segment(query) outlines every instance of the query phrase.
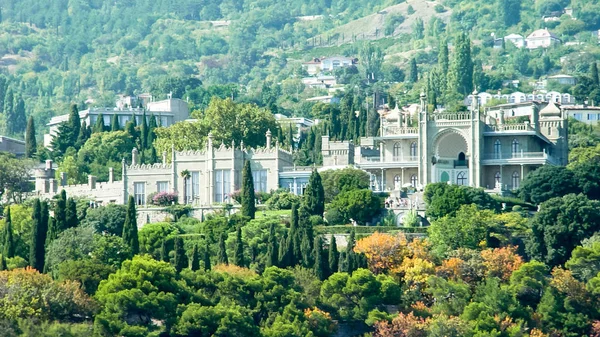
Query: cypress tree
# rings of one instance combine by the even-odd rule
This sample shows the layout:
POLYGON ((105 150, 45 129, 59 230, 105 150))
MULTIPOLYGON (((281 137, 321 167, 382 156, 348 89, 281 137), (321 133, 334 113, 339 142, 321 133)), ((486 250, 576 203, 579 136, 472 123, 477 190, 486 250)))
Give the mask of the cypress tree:
POLYGON ((356 230, 352 229, 347 243, 345 255, 347 272, 352 273, 357 267, 356 255, 354 251, 353 250, 355 243, 355 231, 356 230))
POLYGON ((130 194, 128 201, 128 205, 123 229, 123 233, 122 237, 125 242, 130 246, 133 254, 135 255, 139 253, 139 243, 137 223, 136 216, 136 210, 134 198, 130 194))
POLYGON ((306 205, 301 205, 301 206, 298 212, 298 218, 299 220, 298 227, 303 235, 307 236, 309 244, 311 245, 311 250, 313 249, 312 245, 314 238, 314 232, 310 218, 310 214, 306 205))
POLYGON ((147 141, 148 133, 148 126, 146 118, 146 114, 145 109, 142 115, 142 119, 140 125, 140 143, 141 149, 147 149, 148 147, 147 141))
POLYGON ((130 122, 127 122, 125 126, 125 130, 127 133, 133 140, 135 142, 137 138, 137 133, 135 129, 135 125, 133 122, 129 121, 130 122))
POLYGON ((598 70, 597 62, 593 62, 591 66, 591 78, 593 83, 595 87, 599 87, 600 85, 600 80, 598 70))
POLYGON ((32 242, 30 246, 29 263, 30 266, 41 272, 43 271, 45 256, 45 244, 47 232, 47 223, 43 223, 42 208, 39 198, 34 201, 32 216, 33 223, 32 224, 32 242))
POLYGON ((10 258, 14 257, 15 252, 15 248, 13 236, 12 222, 11 218, 10 207, 7 207, 5 217, 4 239, 3 246, 3 257, 10 258))
POLYGON ((56 223, 56 219, 53 217, 49 217, 48 224, 48 228, 46 240, 46 247, 48 247, 53 240, 57 238, 58 234, 59 231, 58 231, 56 223))
POLYGON ((308 236, 303 234, 302 238, 301 245, 302 265, 307 268, 312 268, 314 262, 313 257, 313 253, 308 236))
POLYGON ((148 158, 148 163, 153 164, 158 162, 158 158, 157 156, 156 149, 152 146, 151 145, 149 160, 148 158))
POLYGON ((416 83, 418 80, 418 69, 417 64, 415 58, 412 58, 410 62, 409 77, 409 81, 412 83, 416 83))
POLYGON ((106 127, 104 123, 104 118, 102 113, 100 113, 97 117, 97 119, 94 125, 93 129, 93 133, 100 133, 105 131, 106 129, 106 127))
POLYGON ((244 267, 245 266, 244 255, 244 250, 242 236, 241 226, 238 226, 236 232, 236 239, 235 246, 234 259, 233 263, 236 265, 240 267, 244 267))
POLYGON ((80 130, 79 135, 76 142, 76 147, 77 147, 81 148, 85 143, 90 136, 90 130, 87 126, 85 121, 82 121, 81 127, 80 130))
POLYGON ((298 207, 296 203, 292 204, 291 217, 291 223, 288 237, 287 242, 289 254, 289 262, 291 267, 298 264, 302 257, 300 248, 301 244, 301 233, 298 227, 298 207))
POLYGON ((37 152, 37 144, 35 127, 34 120, 32 116, 30 116, 27 123, 27 126, 25 138, 25 149, 26 157, 29 158, 33 158, 33 157, 37 152))
POLYGON ((174 260, 175 268, 178 273, 182 271, 185 267, 186 263, 186 259, 184 245, 183 241, 180 237, 176 237, 174 242, 175 250, 175 255, 174 260))
POLYGON ((67 203, 67 207, 65 216, 66 224, 66 228, 68 228, 77 227, 79 223, 77 216, 76 201, 72 198, 68 198, 67 203))
POLYGON ((473 89, 473 63, 471 57, 471 43, 469 38, 465 32, 463 32, 456 38, 456 49, 453 63, 449 73, 448 85, 451 89, 453 93, 457 93, 465 96, 471 93, 473 89))
POLYGON ((218 259, 218 263, 227 265, 229 263, 228 260, 225 243, 224 237, 223 234, 220 238, 219 244, 218 259))
POLYGON ((77 142, 81 128, 81 122, 77 105, 76 104, 72 104, 70 109, 70 113, 68 121, 69 128, 71 132, 71 143, 74 144, 77 142))
POLYGON ((256 210, 255 197, 254 185, 250 162, 246 161, 244 165, 242 177, 241 214, 244 216, 250 217, 250 219, 254 219, 256 210))
POLYGON ((206 247, 204 252, 204 256, 203 260, 204 264, 204 270, 206 271, 211 270, 210 255, 210 247, 208 241, 206 243, 206 247))
POLYGON ((25 110, 25 105, 24 101, 20 95, 16 98, 14 106, 15 119, 14 124, 14 133, 21 136, 24 131, 25 133, 27 120, 25 110))
POLYGON ((341 251, 339 257, 339 262, 338 271, 341 272, 347 272, 348 270, 346 255, 346 253, 345 251, 341 251))
POLYGON ((57 199, 55 207, 54 216, 56 223, 55 225, 56 233, 53 234, 57 236, 61 232, 68 228, 66 216, 67 212, 67 198, 66 191, 63 189, 60 194, 58 199, 57 199))
POLYGON ((190 264, 189 267, 192 271, 196 271, 200 269, 199 265, 200 264, 199 257, 198 248, 197 244, 194 244, 192 251, 190 264))
POLYGON ((278 262, 278 266, 282 268, 284 268, 290 266, 290 254, 288 249, 289 245, 287 243, 287 238, 285 232, 284 234, 280 239, 279 243, 278 262))
POLYGON ((13 92, 12 87, 8 87, 4 99, 4 105, 3 110, 6 122, 6 130, 9 135, 12 135, 14 132, 14 118, 15 120, 14 111, 14 96, 13 92))
POLYGON ((7 264, 4 256, 3 254, 0 258, 0 271, 4 271, 8 270, 7 264))
POLYGON ((160 257, 161 261, 165 262, 169 262, 169 252, 167 246, 167 240, 163 239, 161 244, 160 257))
POLYGON ((327 276, 327 267, 326 263, 323 258, 322 238, 318 235, 314 240, 314 270, 315 274, 320 280, 324 280, 327 276))
POLYGON ((324 197, 324 190, 321 178, 319 174, 316 169, 314 169, 309 179, 309 182, 304 192, 304 198, 305 204, 308 210, 309 214, 322 216, 324 211, 324 206, 325 202, 324 197))
POLYGON ((279 265, 278 264, 278 260, 279 250, 277 246, 277 241, 275 235, 275 230, 274 223, 270 224, 269 232, 267 252, 266 267, 275 266, 279 265))
POLYGON ((49 206, 47 201, 42 201, 41 204, 41 208, 40 213, 41 217, 40 220, 43 226, 45 226, 46 230, 46 238, 49 224, 49 206))
POLYGON ((151 114, 149 121, 148 128, 147 140, 146 142, 148 147, 153 147, 153 142, 155 138, 155 129, 158 127, 156 119, 154 114, 151 114))
POLYGON ((333 233, 330 237, 329 251, 328 260, 329 270, 331 274, 332 274, 338 271, 339 267, 339 253, 337 247, 336 239, 333 233))
POLYGON ((293 151, 294 147, 294 143, 293 130, 291 126, 290 126, 288 130, 288 138, 289 144, 293 151))
POLYGON ((121 128, 119 124, 118 116, 116 113, 112 115, 111 122, 111 131, 119 131, 121 128))

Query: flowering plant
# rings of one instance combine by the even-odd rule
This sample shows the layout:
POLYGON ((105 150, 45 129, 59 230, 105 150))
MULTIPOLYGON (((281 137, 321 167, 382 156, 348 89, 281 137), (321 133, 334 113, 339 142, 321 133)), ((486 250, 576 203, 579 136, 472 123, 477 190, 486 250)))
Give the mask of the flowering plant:
POLYGON ((153 205, 162 206, 168 206, 178 202, 178 193, 160 192, 152 196, 152 203, 153 205))

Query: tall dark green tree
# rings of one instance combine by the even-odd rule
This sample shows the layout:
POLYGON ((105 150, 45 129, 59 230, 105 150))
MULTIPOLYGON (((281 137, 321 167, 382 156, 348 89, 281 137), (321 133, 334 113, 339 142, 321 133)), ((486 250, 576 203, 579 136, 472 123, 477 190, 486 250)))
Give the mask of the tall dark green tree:
POLYGON ((210 246, 208 242, 207 240, 206 245, 204 252, 204 259, 203 257, 204 269, 206 271, 211 270, 210 251, 210 246))
POLYGON ((49 223, 50 219, 49 212, 49 205, 47 201, 42 201, 41 204, 41 208, 40 212, 41 216, 40 220, 45 227, 46 229, 46 238, 48 237, 49 223))
POLYGON ((49 217, 48 220, 48 228, 46 240, 46 245, 44 246, 48 247, 53 240, 57 238, 59 231, 56 224, 56 219, 53 217, 49 217))
POLYGON ((329 270, 331 274, 337 272, 339 269, 339 252, 338 252, 336 239, 334 235, 331 235, 330 238, 328 257, 329 270))
POLYGON ((453 61, 450 69, 448 82, 449 88, 453 93, 457 93, 463 96, 470 94, 473 90, 473 64, 471 56, 471 42, 468 36, 465 32, 461 32, 457 37, 455 41, 455 52, 453 61))
POLYGON ((12 222, 11 218, 10 207, 7 207, 5 214, 5 225, 3 237, 4 238, 3 245, 3 257, 9 258, 13 258, 15 254, 15 244, 13 234, 12 222))
POLYGON ((170 260, 169 256, 169 252, 166 239, 163 239, 161 243, 161 247, 160 254, 161 261, 165 262, 169 262, 170 260))
POLYGON ((184 269, 187 262, 186 259, 184 245, 183 241, 181 237, 176 237, 174 240, 174 247, 175 252, 174 261, 174 266, 177 272, 181 272, 184 269))
POLYGON ((280 239, 279 243, 278 266, 282 268, 290 267, 291 263, 291 252, 288 248, 289 246, 287 243, 287 237, 285 233, 284 234, 280 239))
POLYGON ((217 258, 217 260, 219 264, 225 264, 225 265, 229 264, 226 248, 224 237, 225 236, 221 236, 219 240, 218 260, 217 258))
POLYGON ((142 115, 141 121, 140 124, 140 143, 141 149, 147 149, 148 147, 147 141, 148 135, 148 124, 146 118, 146 112, 144 111, 142 115))
POLYGON ((235 245, 234 258, 233 263, 238 266, 241 267, 245 267, 244 250, 244 246, 242 238, 242 233, 241 226, 238 226, 236 232, 236 238, 235 245))
POLYGON ((323 255, 322 240, 320 236, 317 236, 314 240, 314 264, 313 268, 316 276, 321 280, 326 279, 327 275, 327 269, 328 267, 323 255))
POLYGON ((76 144, 81 128, 81 122, 78 108, 76 104, 72 104, 70 108, 70 112, 68 121, 69 129, 71 133, 71 137, 70 139, 72 144, 76 144))
POLYGON ((93 128, 93 133, 100 133, 105 131, 106 129, 105 123, 104 122, 104 118, 102 113, 100 113, 97 117, 96 121, 93 128))
POLYGON ((119 121, 117 113, 113 114, 111 121, 111 131, 119 131, 121 128, 119 124, 119 121))
POLYGON ((302 235, 301 247, 302 265, 306 268, 312 268, 314 264, 314 253, 307 235, 302 235))
POLYGON ((519 23, 521 20, 521 0, 499 0, 498 8, 499 16, 503 23, 506 28, 519 23))
POLYGON ((246 161, 244 165, 242 176, 241 214, 244 216, 250 217, 250 219, 254 219, 256 210, 254 185, 252 173, 250 163, 250 161, 246 161))
POLYGON ((600 87, 600 80, 598 70, 597 62, 593 62, 591 66, 590 76, 595 87, 600 87))
POLYGON ((130 194, 128 201, 127 211, 124 224, 122 237, 125 243, 129 245, 134 255, 139 253, 139 243, 137 223, 137 219, 135 202, 134 198, 130 194))
POLYGON ((298 204, 294 203, 291 210, 291 220, 289 233, 287 241, 288 248, 290 261, 290 266, 298 264, 302 257, 301 250, 301 232, 299 228, 298 209, 298 204))
POLYGON ((189 267, 192 271, 196 271, 199 270, 200 266, 198 248, 197 244, 194 244, 191 255, 189 267))
POLYGON ((10 135, 12 135, 14 129, 13 124, 15 116, 14 111, 14 95, 12 87, 9 86, 5 93, 3 110, 5 119, 7 124, 6 125, 6 132, 10 135))
POLYGON ((45 257, 45 244, 47 232, 47 222, 44 224, 44 217, 42 214, 42 207, 39 199, 35 199, 33 206, 32 217, 32 233, 29 258, 29 265, 33 268, 43 273, 45 257))
POLYGON ((148 130, 147 139, 146 143, 149 148, 153 147, 153 143, 155 138, 155 129, 158 127, 155 115, 153 114, 152 113, 149 119, 148 130))
MULTIPOLYGON (((21 136, 26 129, 26 124, 27 122, 25 108, 25 104, 23 99, 20 95, 15 99, 14 106, 14 120, 15 121, 11 122, 13 130, 12 129, 13 134, 21 136)), ((8 120, 7 125, 8 127, 8 120)))
POLYGON ((37 151, 37 147, 36 132, 35 127, 34 120, 32 116, 30 116, 27 123, 27 127, 25 137, 25 153, 27 158, 33 158, 37 151))
POLYGON ((0 271, 3 271, 8 270, 8 269, 5 257, 2 255, 0 258, 0 271))
POLYGON ((57 235, 61 232, 68 228, 67 221, 67 197, 66 192, 63 188, 60 193, 55 205, 54 216, 56 223, 56 228, 57 232, 53 234, 57 235))
POLYGON ((91 135, 91 128, 87 126, 86 122, 82 120, 82 122, 78 138, 77 137, 76 147, 81 148, 90 137, 91 135))
POLYGON ((346 248, 345 253, 345 262, 347 270, 345 270, 349 273, 352 273, 357 267, 357 262, 356 254, 354 251, 355 242, 355 238, 356 234, 354 229, 353 228, 348 239, 346 248))
POLYGON ((414 83, 416 83, 417 82, 419 77, 418 72, 418 68, 415 57, 414 59, 413 57, 410 62, 409 75, 409 82, 414 83))
POLYGON ((275 227, 274 223, 271 223, 269 229, 269 233, 267 251, 266 263, 266 267, 274 266, 278 266, 278 262, 279 252, 277 245, 277 240, 275 234, 275 227))
POLYGON ((321 177, 315 168, 311 175, 307 186, 304 192, 304 201, 306 206, 308 210, 311 215, 317 215, 322 216, 324 211, 325 201, 325 196, 324 189, 322 183, 321 177))
POLYGON ((67 206, 66 210, 65 217, 66 222, 65 223, 67 228, 77 227, 79 223, 77 215, 76 203, 74 199, 72 198, 68 198, 67 202, 67 206))

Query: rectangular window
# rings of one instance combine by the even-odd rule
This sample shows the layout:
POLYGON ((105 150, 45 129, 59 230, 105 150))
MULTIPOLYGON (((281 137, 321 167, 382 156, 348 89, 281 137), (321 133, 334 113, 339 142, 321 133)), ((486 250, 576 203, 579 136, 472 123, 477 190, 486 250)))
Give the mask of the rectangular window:
POLYGON ((145 182, 135 182, 134 185, 134 196, 136 204, 137 205, 145 205, 145 182))
POLYGON ((169 192, 169 182, 167 181, 161 181, 157 182, 157 192, 169 192))
POLYGON ((578 120, 581 121, 582 119, 582 114, 580 113, 577 113, 573 114, 573 117, 578 120))
POLYGON ((230 192, 230 170, 214 170, 215 179, 214 202, 217 203, 223 203, 228 201, 230 192))
POLYGON ((255 170, 257 171, 252 171, 254 186, 255 192, 267 192, 267 170, 255 170))
POLYGON ((185 182, 186 199, 186 203, 191 204, 195 200, 199 198, 200 180, 200 171, 194 171, 190 172, 190 176, 185 182))
POLYGON ((121 128, 124 128, 128 121, 129 121, 130 117, 130 116, 125 115, 121 115, 120 117, 119 115, 119 123, 121 128))

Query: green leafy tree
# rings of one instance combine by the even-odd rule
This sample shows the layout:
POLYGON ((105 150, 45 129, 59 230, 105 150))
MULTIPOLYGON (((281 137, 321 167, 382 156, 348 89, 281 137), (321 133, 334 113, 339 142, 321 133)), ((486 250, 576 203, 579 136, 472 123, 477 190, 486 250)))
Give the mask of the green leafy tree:
POLYGON ((505 27, 509 27, 513 25, 518 24, 521 20, 521 0, 499 0, 499 4, 498 8, 499 16, 504 24, 505 27))
POLYGON ((174 241, 176 242, 174 244, 175 248, 174 265, 175 269, 178 273, 182 271, 187 263, 183 241, 180 237, 176 237, 174 241))
POLYGON ((468 36, 465 32, 461 32, 455 39, 455 55, 451 66, 449 72, 448 86, 452 93, 458 93, 463 97, 469 94, 473 91, 473 64, 471 56, 471 42, 468 36))
POLYGON ((200 263, 198 249, 198 245, 196 244, 194 244, 192 250, 189 266, 190 270, 195 271, 199 270, 200 266, 200 263))
POLYGON ((583 195, 569 194, 561 198, 553 198, 541 204, 540 209, 532 219, 530 224, 531 228, 526 245, 527 252, 532 258, 544 262, 550 266, 562 265, 571 257, 571 253, 582 240, 590 237, 596 232, 600 230, 600 202, 588 199, 583 195))
POLYGON ((36 133, 34 121, 33 116, 30 116, 27 122, 27 127, 25 137, 25 153, 27 158, 33 158, 37 151, 37 146, 36 133))
POLYGON ((128 244, 132 251, 135 256, 139 251, 139 243, 136 211, 135 202, 134 198, 130 194, 128 201, 127 211, 123 227, 123 231, 122 236, 124 241, 128 244))
POLYGON ((600 273, 600 234, 596 234, 590 238, 583 241, 581 246, 577 246, 573 251, 570 259, 566 262, 565 266, 571 271, 576 278, 584 282, 586 282, 600 273))
POLYGON ((5 223, 3 237, 3 249, 2 253, 3 257, 8 258, 13 258, 15 255, 15 244, 13 235, 13 231, 11 218, 10 207, 7 207, 5 213, 5 223))
MULTIPOLYGON (((88 209, 85 216, 81 222, 81 226, 94 228, 95 232, 100 233, 106 232, 114 235, 121 236, 123 232, 124 221, 127 213, 127 205, 108 204, 108 205, 100 207, 88 209)), ((155 224, 149 224, 144 227, 142 231, 149 231, 153 228, 155 224)), ((147 253, 152 253, 149 251, 143 251, 147 253)))
POLYGON ((535 309, 541 299, 544 289, 548 283, 547 276, 548 271, 547 266, 540 262, 536 261, 532 261, 522 265, 518 270, 514 271, 510 278, 509 288, 515 297, 523 306, 535 309))
POLYGON ((366 42, 362 44, 359 50, 359 55, 360 65, 364 74, 364 78, 370 82, 374 82, 381 78, 381 67, 383 63, 384 54, 380 48, 371 43, 366 42))
POLYGON ((160 222, 158 223, 152 223, 144 225, 139 231, 138 233, 140 248, 140 253, 149 254, 155 258, 167 262, 169 261, 169 253, 174 247, 174 239, 182 233, 176 223, 164 222, 160 222))
POLYGON ((348 223, 351 219, 361 224, 364 224, 372 221, 382 208, 382 200, 370 190, 366 189, 360 190, 350 190, 342 193, 335 197, 329 207, 329 211, 334 210, 338 210, 342 215, 345 222, 348 223))
POLYGON ((570 193, 578 193, 581 191, 578 185, 573 171, 561 166, 545 165, 527 175, 521 185, 519 192, 519 196, 528 202, 539 204, 552 198, 557 197, 561 197, 570 193))
POLYGON ((14 95, 12 87, 9 86, 4 97, 4 103, 3 110, 6 121, 6 132, 10 135, 14 135, 14 122, 15 118, 14 105, 14 95))
POLYGON ((597 87, 599 87, 600 85, 600 80, 598 71, 598 67, 597 62, 593 62, 590 68, 590 76, 592 80, 592 83, 597 87))
POLYGON ((32 231, 32 241, 30 245, 29 260, 29 265, 39 271, 44 271, 45 249, 48 222, 44 222, 44 219, 42 205, 39 199, 34 200, 32 215, 33 222, 32 231))
POLYGON ((254 219, 256 210, 255 193, 254 189, 254 185, 250 161, 246 161, 244 165, 242 176, 241 215, 254 219))
POLYGON ((72 104, 70 108, 70 112, 68 122, 70 133, 70 140, 71 144, 76 144, 81 128, 81 122, 78 108, 76 104, 72 104))
POLYGON ((102 113, 100 113, 97 117, 96 121, 93 128, 93 133, 101 133, 107 130, 104 122, 104 118, 102 113))

